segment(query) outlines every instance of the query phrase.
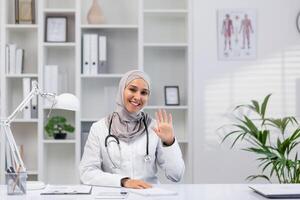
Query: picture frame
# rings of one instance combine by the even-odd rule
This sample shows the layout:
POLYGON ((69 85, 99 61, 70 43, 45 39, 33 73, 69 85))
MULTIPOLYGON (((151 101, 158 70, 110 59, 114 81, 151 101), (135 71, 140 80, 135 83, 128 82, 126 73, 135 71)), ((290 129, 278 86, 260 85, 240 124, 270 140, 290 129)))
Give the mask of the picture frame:
POLYGON ((15 23, 18 24, 34 24, 35 22, 35 0, 15 0, 15 23))
POLYGON ((180 86, 166 86, 164 87, 165 101, 165 105, 172 106, 176 105, 180 105, 179 87, 180 86))
POLYGON ((46 33, 45 37, 45 41, 48 42, 67 42, 67 28, 68 30, 67 23, 67 17, 65 16, 47 16, 46 19, 46 29, 45 33, 46 33))

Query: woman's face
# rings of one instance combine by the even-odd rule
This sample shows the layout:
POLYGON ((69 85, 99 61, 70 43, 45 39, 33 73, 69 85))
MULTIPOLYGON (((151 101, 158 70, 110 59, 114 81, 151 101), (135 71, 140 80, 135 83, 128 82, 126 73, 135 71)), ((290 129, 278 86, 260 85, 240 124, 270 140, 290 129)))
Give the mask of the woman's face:
POLYGON ((132 113, 140 111, 147 103, 148 102, 149 94, 148 84, 142 79, 135 79, 129 83, 125 89, 123 94, 124 100, 124 105, 128 112, 132 113))

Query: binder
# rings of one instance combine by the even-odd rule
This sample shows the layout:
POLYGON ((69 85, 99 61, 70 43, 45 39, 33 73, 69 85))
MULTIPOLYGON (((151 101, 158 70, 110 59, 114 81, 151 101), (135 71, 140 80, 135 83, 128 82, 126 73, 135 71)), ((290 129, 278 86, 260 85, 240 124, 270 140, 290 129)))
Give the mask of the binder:
POLYGON ((105 36, 99 36, 99 71, 100 73, 104 73, 106 72, 107 62, 107 37, 105 36))
MULTIPOLYGON (((30 92, 30 88, 31 88, 30 86, 31 82, 30 78, 23 78, 23 98, 24 100, 26 96, 27 97, 30 92)), ((30 108, 31 104, 30 106, 31 103, 30 102, 24 107, 23 112, 23 119, 30 119, 31 117, 30 108)))
POLYGON ((16 74, 19 74, 23 73, 24 63, 24 50, 22 49, 18 49, 20 48, 16 49, 16 74))
MULTIPOLYGON (((31 103, 31 118, 35 119, 38 118, 38 96, 36 95, 32 98, 31 103)), ((37 81, 34 79, 32 79, 31 82, 31 88, 32 90, 32 85, 33 81, 37 81)))
POLYGON ((90 69, 90 74, 92 75, 96 75, 98 72, 98 35, 96 34, 91 34, 90 37, 90 64, 91 62, 90 69))
POLYGON ((83 37, 83 55, 82 72, 85 76, 86 75, 90 74, 90 34, 84 34, 83 37))
MULTIPOLYGON (((44 91, 48 93, 51 93, 58 94, 58 66, 56 65, 45 65, 44 70, 44 91)), ((46 99, 44 99, 44 106, 47 108, 51 107, 53 102, 50 101, 46 99)))

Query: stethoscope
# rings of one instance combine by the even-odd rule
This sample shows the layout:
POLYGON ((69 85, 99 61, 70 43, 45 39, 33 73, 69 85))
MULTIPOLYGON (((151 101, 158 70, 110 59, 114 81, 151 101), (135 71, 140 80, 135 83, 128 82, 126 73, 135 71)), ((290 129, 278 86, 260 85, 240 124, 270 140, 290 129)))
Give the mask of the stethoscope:
MULTIPOLYGON (((111 118, 109 124, 108 134, 105 139, 105 146, 109 159, 111 162, 114 168, 120 169, 122 161, 121 150, 120 144, 119 140, 117 136, 111 134, 111 129, 113 118, 115 113, 113 113, 111 118), (108 144, 112 142, 113 142, 117 143, 119 151, 120 156, 120 160, 119 164, 115 163, 111 157, 109 152, 108 145, 108 144), (111 140, 108 139, 112 138, 111 139, 111 140)), ((146 155, 144 156, 144 160, 147 164, 148 163, 151 161, 151 157, 149 155, 149 138, 148 127, 146 121, 145 116, 143 112, 141 112, 143 118, 143 122, 145 127, 146 133, 146 155)))

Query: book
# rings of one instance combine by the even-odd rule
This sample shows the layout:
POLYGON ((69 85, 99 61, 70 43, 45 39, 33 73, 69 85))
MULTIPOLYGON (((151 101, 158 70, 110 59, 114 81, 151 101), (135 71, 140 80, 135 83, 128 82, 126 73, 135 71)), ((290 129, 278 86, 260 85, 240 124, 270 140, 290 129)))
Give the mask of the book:
POLYGON ((16 59, 15 63, 16 67, 16 74, 21 74, 23 73, 24 65, 24 49, 17 48, 16 51, 16 59))
POLYGON ((94 75, 98 74, 98 35, 96 34, 91 34, 90 37, 90 61, 91 65, 90 66, 90 74, 92 75, 94 75))

